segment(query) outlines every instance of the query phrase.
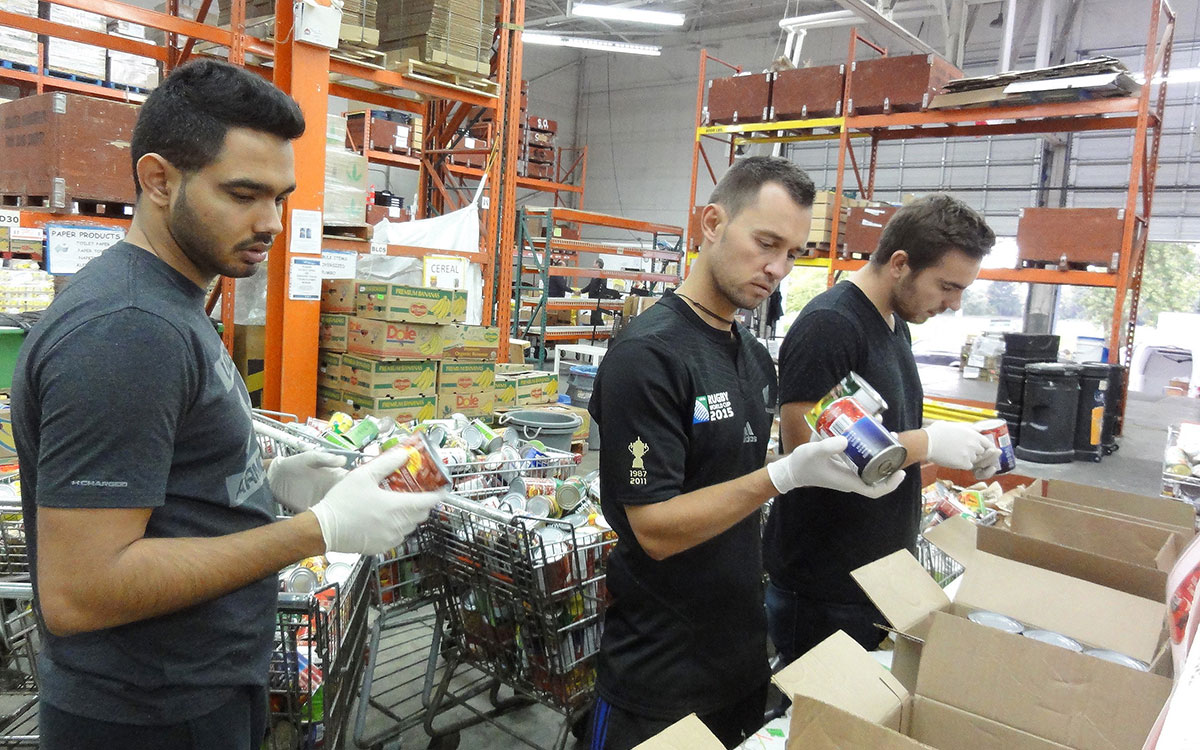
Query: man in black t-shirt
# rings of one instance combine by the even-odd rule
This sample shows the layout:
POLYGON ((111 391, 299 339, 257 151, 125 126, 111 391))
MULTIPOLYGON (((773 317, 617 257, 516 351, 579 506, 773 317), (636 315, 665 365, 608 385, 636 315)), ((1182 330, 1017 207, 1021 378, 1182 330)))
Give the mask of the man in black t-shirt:
POLYGON ((597 693, 589 747, 595 750, 628 750, 690 713, 695 713, 730 748, 762 725, 768 677, 758 508, 771 497, 804 484, 879 495, 897 486, 869 487, 835 457, 847 444, 840 438, 803 445, 764 469, 777 383, 769 354, 747 329, 731 321, 737 309, 758 307, 791 269, 808 236, 814 190, 810 178, 787 160, 756 156, 737 162, 719 183, 700 218, 705 240, 684 284, 630 322, 601 363, 589 411, 599 425, 605 446, 599 465, 603 512, 619 536, 607 568, 607 587, 614 599, 607 611, 597 669, 597 693))
POLYGON ((315 452, 264 462, 253 430, 249 395, 205 312, 205 291, 217 276, 245 277, 253 274, 280 232, 283 201, 294 188, 292 142, 305 128, 297 103, 255 74, 219 61, 202 60, 179 67, 150 95, 140 110, 131 143, 138 200, 127 238, 85 265, 30 332, 18 357, 12 391, 12 415, 22 482, 23 517, 41 639, 38 661, 40 746, 45 750, 259 750, 266 730, 268 665, 271 657, 277 598, 277 571, 303 558, 333 551, 373 554, 397 545, 427 515, 438 494, 386 492, 378 485, 409 457, 399 449, 347 474, 338 457, 315 452), (277 523, 274 500, 297 514, 277 523))
MULTIPOLYGON (((945 467, 974 470, 981 479, 998 471, 999 451, 971 425, 936 421, 921 430, 923 393, 912 351, 908 325, 960 306, 963 290, 976 279, 982 260, 994 243, 994 234, 977 212, 947 195, 933 195, 901 208, 886 226, 868 265, 809 302, 789 329, 780 352, 782 446, 785 451, 809 441, 810 431, 803 416, 839 381, 853 370, 875 388, 889 405, 882 422, 908 450, 909 465, 928 460, 945 467)), ((920 511, 920 472, 912 468, 901 485, 882 499, 816 488, 799 488, 774 504, 765 531, 765 559, 770 578, 766 597, 771 639, 786 664, 841 628, 869 650, 879 645, 884 633, 874 626, 884 620, 849 575, 853 569, 903 548, 915 550, 920 511)))

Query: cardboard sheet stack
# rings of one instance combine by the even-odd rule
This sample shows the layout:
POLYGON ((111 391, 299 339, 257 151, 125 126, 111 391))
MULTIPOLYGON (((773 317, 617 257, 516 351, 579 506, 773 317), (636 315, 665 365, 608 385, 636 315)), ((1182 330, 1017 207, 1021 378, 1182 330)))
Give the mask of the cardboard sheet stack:
MULTIPOLYGON (((104 80, 106 76, 107 55, 104 48, 49 36, 46 44, 47 66, 52 71, 74 75, 99 82, 104 80)), ((52 4, 46 4, 43 9, 45 17, 54 22, 71 26, 83 30, 104 33, 107 29, 107 22, 104 17, 90 12, 52 4)))
POLYGON ((390 53, 387 59, 391 68, 411 59, 452 68, 474 74, 487 74, 490 69, 491 53, 498 5, 495 0, 382 0, 378 9, 379 49, 390 53))
MULTIPOLYGON (((0 59, 21 65, 37 68, 38 62, 38 50, 37 35, 32 32, 6 28, 0 28, 0 59)), ((0 10, 32 17, 38 17, 38 0, 0 0, 0 10)))
MULTIPOLYGON (((107 81, 120 86, 149 90, 157 87, 159 79, 159 66, 155 60, 110 49, 107 53, 107 81)), ((108 23, 108 31, 110 35, 140 41, 147 41, 147 30, 142 25, 120 20, 110 19, 108 23)))

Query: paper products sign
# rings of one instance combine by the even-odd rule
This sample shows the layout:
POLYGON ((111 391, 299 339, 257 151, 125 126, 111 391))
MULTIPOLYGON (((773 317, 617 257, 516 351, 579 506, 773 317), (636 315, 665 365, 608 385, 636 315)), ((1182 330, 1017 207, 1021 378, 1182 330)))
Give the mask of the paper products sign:
POLYGON ((93 258, 97 257, 107 248, 124 239, 126 233, 121 229, 101 227, 49 225, 46 228, 47 245, 46 256, 46 269, 49 273, 57 275, 67 275, 76 273, 93 258))

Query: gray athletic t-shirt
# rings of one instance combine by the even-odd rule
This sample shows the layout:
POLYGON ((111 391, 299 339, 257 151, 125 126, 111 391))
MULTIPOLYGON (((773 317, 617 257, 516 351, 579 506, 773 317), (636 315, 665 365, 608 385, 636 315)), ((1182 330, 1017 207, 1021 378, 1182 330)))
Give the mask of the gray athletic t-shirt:
MULTIPOLYGON (((152 508, 146 537, 215 537, 260 526, 273 521, 271 499, 251 421, 250 402, 244 385, 204 310, 204 291, 151 253, 122 241, 83 268, 28 335, 17 362, 12 391, 12 416, 20 463, 25 524, 31 562, 36 559, 37 508, 152 508)), ((172 723, 206 714, 228 700, 238 685, 265 685, 271 651, 277 582, 272 576, 225 596, 172 614, 117 627, 66 637, 53 636, 44 630, 39 674, 41 699, 65 711, 107 721, 148 725, 172 723)), ((120 585, 80 568, 76 573, 87 585, 101 589, 120 585)), ((194 561, 202 575, 205 560, 194 561)))

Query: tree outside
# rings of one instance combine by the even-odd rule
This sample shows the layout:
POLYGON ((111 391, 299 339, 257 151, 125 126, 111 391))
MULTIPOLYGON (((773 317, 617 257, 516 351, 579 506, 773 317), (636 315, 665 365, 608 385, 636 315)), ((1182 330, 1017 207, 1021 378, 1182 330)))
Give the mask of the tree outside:
MULTIPOLYGON (((1144 265, 1139 307, 1138 324, 1156 326, 1160 312, 1200 312, 1200 254, 1191 246, 1181 243, 1149 243, 1144 265)), ((1058 313, 1061 318, 1086 320, 1106 330, 1111 323, 1115 290, 1100 288, 1066 287, 1061 297, 1058 313)))

